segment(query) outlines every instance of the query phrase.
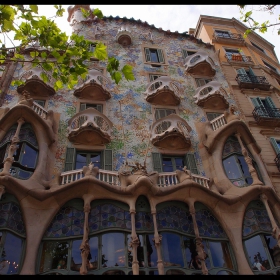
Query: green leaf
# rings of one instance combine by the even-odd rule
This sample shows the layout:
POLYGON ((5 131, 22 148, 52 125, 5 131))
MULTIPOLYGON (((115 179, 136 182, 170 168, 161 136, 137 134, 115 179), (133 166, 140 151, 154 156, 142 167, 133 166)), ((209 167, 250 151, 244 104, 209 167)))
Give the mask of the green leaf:
POLYGON ((96 45, 94 52, 94 56, 98 59, 100 60, 104 60, 107 59, 107 48, 103 43, 99 42, 96 45))
POLYGON ((63 83, 59 80, 58 79, 55 83, 55 86, 59 89, 63 88, 63 83))
POLYGON ((245 16, 247 18, 251 16, 252 15, 252 11, 250 11, 246 13, 245 16))
POLYGON ((36 51, 34 52, 30 52, 30 56, 33 58, 38 56, 39 54, 40 53, 36 51))
POLYGON ((119 71, 115 71, 117 72, 114 72, 111 76, 116 83, 117 84, 118 84, 122 77, 120 72, 119 71))
POLYGON ((38 14, 38 6, 36 5, 29 5, 29 6, 32 11, 33 12, 37 14, 38 14))
POLYGON ((130 65, 126 65, 121 69, 123 70, 121 70, 123 74, 127 81, 128 80, 134 80, 135 78, 133 72, 133 67, 130 65))
POLYGON ((93 14, 99 18, 100 19, 104 18, 103 17, 103 14, 101 10, 97 8, 95 8, 93 12, 93 14))
POLYGON ((41 77, 45 83, 49 81, 49 79, 45 72, 41 72, 40 77, 41 75, 41 77))

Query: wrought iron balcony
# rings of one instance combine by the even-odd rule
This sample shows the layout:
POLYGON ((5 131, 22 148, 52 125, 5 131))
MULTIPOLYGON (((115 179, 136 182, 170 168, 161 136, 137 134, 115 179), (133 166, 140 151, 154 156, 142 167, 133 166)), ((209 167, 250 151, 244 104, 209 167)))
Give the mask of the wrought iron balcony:
POLYGON ((215 68, 215 64, 206 51, 198 51, 194 54, 189 56, 185 59, 185 71, 190 74, 195 75, 212 77, 214 76, 216 72, 215 68))
POLYGON ((33 96, 40 97, 48 97, 55 94, 55 91, 53 87, 54 83, 53 79, 48 73, 44 72, 41 68, 37 67, 25 72, 20 76, 19 80, 25 81, 23 82, 25 83, 17 87, 17 93, 21 93, 26 90, 27 91, 33 96), (42 72, 49 78, 49 81, 45 83, 40 76, 42 72))
POLYGON ((236 79, 236 80, 241 88, 253 89, 256 88, 263 90, 269 90, 271 85, 269 83, 265 77, 263 76, 255 76, 244 74, 237 74, 236 79))
POLYGON ((276 126, 280 125, 280 109, 276 108, 269 108, 261 106, 258 106, 257 108, 256 106, 252 113, 254 117, 254 118, 259 125, 263 125, 276 126))
POLYGON ((83 98, 101 101, 103 101, 107 100, 111 98, 111 95, 109 91, 109 86, 110 82, 108 78, 104 76, 101 72, 95 69, 91 69, 90 71, 89 69, 88 75, 85 81, 81 84, 75 87, 74 95, 79 98, 83 98))
POLYGON ((184 119, 175 114, 171 114, 167 116, 158 120, 152 124, 151 129, 151 141, 153 145, 157 147, 162 149, 177 150, 187 150, 191 147, 190 134, 191 128, 184 119))
POLYGON ((274 160, 278 169, 279 173, 280 171, 280 154, 279 152, 274 160))
POLYGON ((225 56, 227 58, 228 62, 233 63, 238 63, 243 64, 241 63, 253 64, 253 61, 251 57, 249 56, 247 56, 239 54, 230 53, 226 53, 225 56))
POLYGON ((174 81, 167 76, 162 76, 149 83, 149 84, 145 93, 146 97, 146 101, 152 103, 150 104, 159 105, 173 105, 175 106, 180 104, 179 91, 180 93, 179 88, 174 81))
POLYGON ((109 143, 111 140, 111 136, 112 122, 104 115, 92 107, 78 113, 74 116, 68 121, 68 133, 69 133, 68 137, 70 141, 76 144, 95 145, 103 145, 109 143))
POLYGON ((204 108, 217 109, 226 109, 229 107, 229 103, 227 102, 226 97, 227 93, 226 92, 222 87, 220 83, 215 81, 211 81, 205 85, 200 87, 196 89, 194 97, 195 101, 196 104, 204 108))
POLYGON ((229 43, 229 42, 233 44, 240 45, 246 44, 245 43, 245 41, 242 35, 238 33, 232 33, 226 32, 224 33, 214 32, 213 36, 216 42, 225 43, 229 43))

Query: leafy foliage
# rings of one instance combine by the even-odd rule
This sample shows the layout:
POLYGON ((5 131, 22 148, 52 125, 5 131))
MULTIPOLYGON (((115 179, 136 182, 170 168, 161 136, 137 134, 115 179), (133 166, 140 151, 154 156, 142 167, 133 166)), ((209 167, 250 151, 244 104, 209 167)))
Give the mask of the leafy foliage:
MULTIPOLYGON (((15 61, 22 64, 31 62, 33 67, 39 67, 43 70, 41 76, 44 82, 50 81, 50 76, 55 82, 54 87, 55 91, 66 86, 71 90, 80 78, 84 79, 88 72, 86 62, 91 60, 93 57, 99 60, 107 61, 107 68, 113 80, 118 84, 123 77, 127 80, 134 80, 133 70, 130 65, 125 65, 121 70, 119 61, 114 57, 108 58, 107 52, 107 48, 101 41, 92 42, 77 34, 73 34, 69 36, 59 28, 53 19, 49 19, 42 15, 38 15, 38 5, 0 5, 0 33, 5 40, 0 40, 2 46, 0 49, 0 63, 15 61), (7 48, 5 44, 6 40, 18 40, 20 44, 11 48, 7 48), (24 55, 24 51, 28 48, 32 49, 28 55, 24 55), (94 51, 90 51, 93 43, 95 46, 94 51), (13 38, 10 38, 11 34, 15 34, 13 38)), ((85 19, 102 18, 103 14, 99 9, 87 10, 80 8, 85 19)), ((54 5, 56 12, 54 17, 61 17, 65 11, 61 5, 54 5)), ((16 80, 11 83, 14 85, 20 85, 24 81, 16 80)))
MULTIPOLYGON (((248 23, 250 26, 244 33, 244 38, 246 38, 251 31, 257 31, 257 30, 262 33, 265 33, 269 27, 280 25, 280 22, 275 23, 271 24, 269 20, 267 20, 262 23, 257 22, 253 17, 253 10, 245 11, 245 7, 248 5, 237 5, 240 7, 240 11, 241 15, 240 19, 244 22, 248 23)), ((260 5, 260 6, 261 11, 268 12, 271 16, 273 13, 273 11, 277 5, 260 5)), ((278 35, 280 35, 280 29, 278 29, 278 35)), ((278 17, 278 21, 280 21, 280 14, 278 17)))

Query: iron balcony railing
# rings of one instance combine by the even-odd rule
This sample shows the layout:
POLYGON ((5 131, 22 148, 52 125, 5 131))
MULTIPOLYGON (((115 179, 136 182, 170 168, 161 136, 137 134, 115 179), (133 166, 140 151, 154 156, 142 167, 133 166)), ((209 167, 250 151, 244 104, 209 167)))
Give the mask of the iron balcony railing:
POLYGON ((266 118, 275 118, 280 119, 280 109, 276 108, 269 108, 261 106, 258 106, 257 108, 256 106, 252 113, 254 117, 257 122, 261 119, 266 118))
POLYGON ((214 35, 217 38, 232 39, 236 40, 240 40, 244 41, 244 39, 242 35, 241 34, 233 33, 223 33, 215 32, 214 35))
POLYGON ((279 173, 280 171, 280 154, 279 152, 274 160, 278 169, 279 173))
POLYGON ((249 56, 247 56, 239 54, 230 53, 226 53, 225 57, 226 57, 229 62, 235 62, 237 61, 249 63, 253 63, 252 58, 249 56))
POLYGON ((265 77, 263 76, 255 76, 244 74, 237 74, 237 75, 236 79, 239 85, 243 83, 259 84, 262 85, 269 85, 269 83, 265 77))

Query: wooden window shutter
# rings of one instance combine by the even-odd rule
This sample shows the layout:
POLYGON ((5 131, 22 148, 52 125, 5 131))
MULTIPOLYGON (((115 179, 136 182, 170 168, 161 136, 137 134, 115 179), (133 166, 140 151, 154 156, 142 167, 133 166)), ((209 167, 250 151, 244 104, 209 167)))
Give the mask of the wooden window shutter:
POLYGON ((102 113, 102 108, 103 110, 102 106, 103 107, 101 104, 97 104, 96 106, 96 110, 97 110, 102 113))
POLYGON ((196 163, 195 157, 193 153, 187 153, 186 156, 186 165, 187 169, 191 171, 191 173, 198 174, 199 174, 196 163))
POLYGON ((104 163, 103 165, 105 170, 112 170, 113 160, 113 151, 111 149, 107 149, 105 150, 104 151, 104 157, 103 159, 104 163))
POLYGON ((152 153, 153 166, 154 170, 155 171, 160 172, 158 173, 162 172, 162 167, 161 154, 159 153, 152 153))
POLYGON ((144 48, 145 52, 145 56, 146 62, 150 62, 151 61, 150 52, 149 48, 144 48))
POLYGON ((255 107, 258 107, 263 106, 261 99, 258 97, 254 98, 251 98, 252 102, 255 107))
POLYGON ((255 75, 251 67, 249 67, 249 75, 251 76, 255 76, 255 75))
POLYGON ((75 154, 75 148, 67 148, 66 153, 65 160, 65 164, 64 171, 67 171, 74 170, 75 154))
POLYGON ((280 153, 280 149, 278 143, 277 145, 277 140, 275 138, 271 137, 270 136, 270 141, 274 149, 276 154, 280 153))
POLYGON ((188 56, 188 52, 184 49, 182 49, 182 54, 184 59, 188 56))
POLYGON ((266 97, 267 103, 269 104, 270 108, 276 108, 276 107, 271 97, 266 97))
POLYGON ((158 58, 160 63, 164 63, 164 58, 163 51, 161 49, 157 49, 158 58))

